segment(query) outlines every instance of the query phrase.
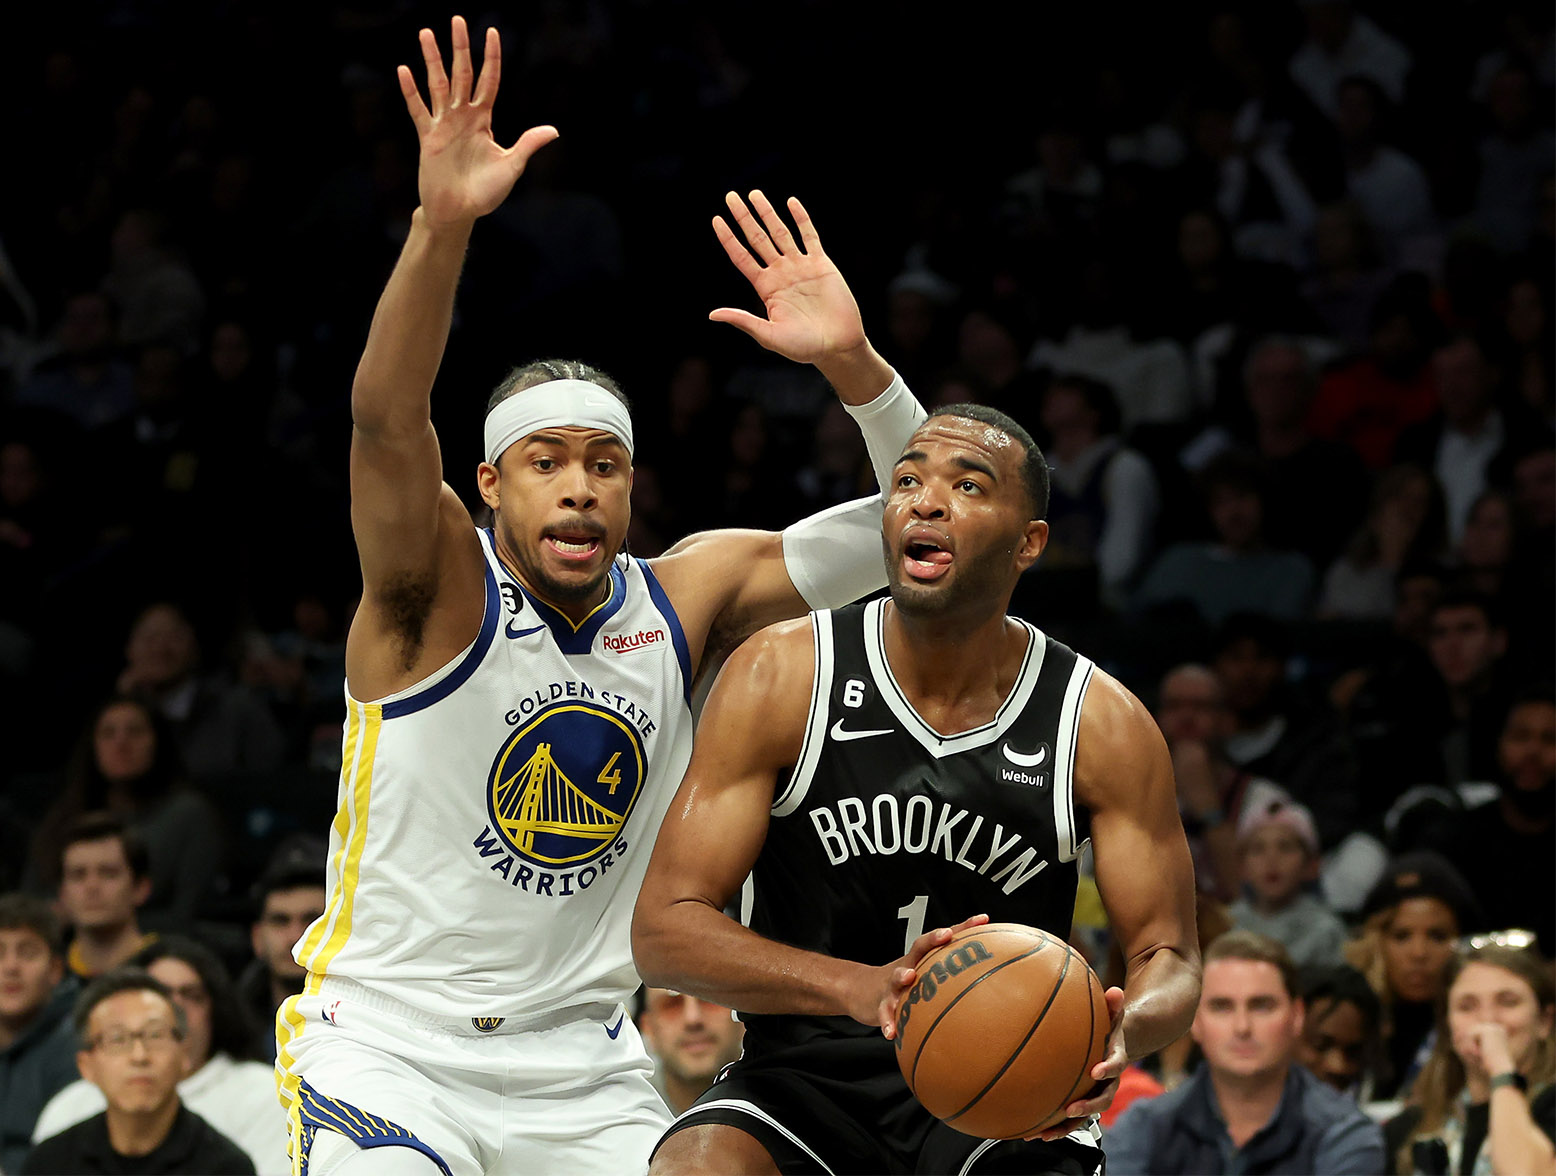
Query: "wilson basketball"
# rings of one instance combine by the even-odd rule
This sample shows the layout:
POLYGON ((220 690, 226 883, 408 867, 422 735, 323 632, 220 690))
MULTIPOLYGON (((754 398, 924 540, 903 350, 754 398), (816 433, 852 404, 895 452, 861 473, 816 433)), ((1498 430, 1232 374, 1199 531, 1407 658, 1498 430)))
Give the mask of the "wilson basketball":
POLYGON ((965 930, 920 962, 915 982, 900 1006, 896 1027, 897 1060, 910 1089, 925 1108, 952 1127, 973 1136, 998 1139, 1024 1137, 1063 1117, 1064 1108, 1095 1086, 1089 1072, 1104 1056, 1109 1024, 1103 986, 1083 958, 1061 939, 1030 926, 997 922, 965 930))

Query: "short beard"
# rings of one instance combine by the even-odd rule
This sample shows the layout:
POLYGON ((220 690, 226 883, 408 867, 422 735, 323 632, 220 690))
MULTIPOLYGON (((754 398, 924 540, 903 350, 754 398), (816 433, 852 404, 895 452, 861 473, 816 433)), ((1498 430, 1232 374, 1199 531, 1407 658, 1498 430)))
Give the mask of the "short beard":
POLYGON ((949 575, 958 577, 957 582, 949 586, 937 581, 927 585, 913 582, 903 574, 900 553, 893 553, 885 543, 889 592, 896 608, 909 617, 928 620, 962 611, 979 599, 997 598, 1004 589, 1004 580, 1008 572, 1012 552, 992 549, 980 555, 971 557, 959 567, 954 563, 949 575))

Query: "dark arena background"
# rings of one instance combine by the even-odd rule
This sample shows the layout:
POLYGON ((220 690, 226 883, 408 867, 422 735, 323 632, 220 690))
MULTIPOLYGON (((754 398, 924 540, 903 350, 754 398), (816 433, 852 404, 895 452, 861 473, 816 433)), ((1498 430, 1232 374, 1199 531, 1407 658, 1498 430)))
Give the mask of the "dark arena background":
MULTIPOLYGON (((473 505, 485 398, 512 365, 551 355, 584 358, 616 376, 634 401, 639 440, 631 550, 645 557, 710 526, 775 527, 873 487, 861 440, 813 369, 787 363, 706 314, 756 302, 709 228, 729 189, 801 196, 861 306, 872 340, 926 404, 976 400, 1005 408, 1033 432, 1056 467, 1052 547, 1018 592, 1015 610, 1095 658, 1154 708, 1163 674, 1186 662, 1213 668, 1232 760, 1287 787, 1314 812, 1326 854, 1366 837, 1357 876, 1335 874, 1325 896, 1353 922, 1386 854, 1426 846, 1442 821, 1396 803, 1420 785, 1450 814, 1475 783, 1549 793, 1556 450, 1552 449, 1552 9, 1541 2, 908 5, 540 1, 464 11, 474 33, 499 28, 505 61, 496 137, 548 121, 562 131, 475 234, 433 406, 448 482, 473 505), (1508 717, 1533 699, 1544 724, 1535 761, 1506 751, 1508 717)), ((205 856, 141 914, 143 927, 194 929, 236 970, 247 964, 253 882, 286 837, 327 832, 339 768, 344 635, 360 585, 348 517, 349 388, 370 317, 416 205, 417 140, 394 81, 399 62, 423 78, 415 32, 427 24, 446 47, 450 9, 414 4, 117 3, 31 4, 8 16, 7 137, 0 234, 0 888, 52 895, 63 823, 111 800, 134 822, 183 790, 206 798, 205 856), (94 727, 117 690, 151 698, 165 719, 154 779, 106 784, 94 727)), ((1236 894, 1225 879, 1201 881, 1207 899, 1236 894)))

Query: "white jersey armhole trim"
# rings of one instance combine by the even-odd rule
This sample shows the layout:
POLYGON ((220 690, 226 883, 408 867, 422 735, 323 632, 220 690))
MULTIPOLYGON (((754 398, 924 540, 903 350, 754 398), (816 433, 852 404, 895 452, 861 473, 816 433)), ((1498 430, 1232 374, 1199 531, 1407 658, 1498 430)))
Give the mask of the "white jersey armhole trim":
POLYGON ((1088 659, 1078 654, 1064 694, 1056 737, 1053 797, 1058 859, 1061 863, 1074 861, 1084 847, 1086 838, 1077 845, 1073 772, 1079 722, 1084 700, 1096 665, 1088 659))
POLYGON ((828 1176, 836 1176, 833 1170, 811 1149, 790 1130, 761 1108, 745 1100, 729 1099, 720 1099, 695 1104, 679 1118, 716 1108, 742 1112, 765 1123, 781 1134, 804 1153, 828 1176))
POLYGON ((825 729, 834 668, 834 646, 832 638, 832 613, 824 610, 811 613, 815 658, 815 671, 805 734, 799 756, 786 784, 775 798, 771 811, 773 817, 785 817, 793 813, 804 800, 825 741, 825 729))

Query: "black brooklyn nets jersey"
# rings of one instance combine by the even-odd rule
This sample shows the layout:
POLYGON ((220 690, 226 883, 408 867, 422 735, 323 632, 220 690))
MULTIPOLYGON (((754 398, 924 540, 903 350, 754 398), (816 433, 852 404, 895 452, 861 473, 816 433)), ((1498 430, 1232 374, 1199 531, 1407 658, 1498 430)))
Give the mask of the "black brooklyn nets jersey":
MULTIPOLYGON (((942 737, 920 718, 893 677, 883 650, 883 600, 813 614, 816 672, 807 726, 798 761, 788 779, 779 781, 766 840, 742 897, 742 921, 765 937, 832 956, 879 966, 899 957, 921 932, 986 912, 992 920, 1025 923, 1068 937, 1077 886, 1076 858, 1088 835, 1087 816, 1074 805, 1072 779, 1078 718, 1094 665, 1028 624, 1028 648, 1014 686, 990 724, 942 737)), ((749 1048, 828 1036, 879 1033, 848 1018, 746 1016, 749 1048)))

